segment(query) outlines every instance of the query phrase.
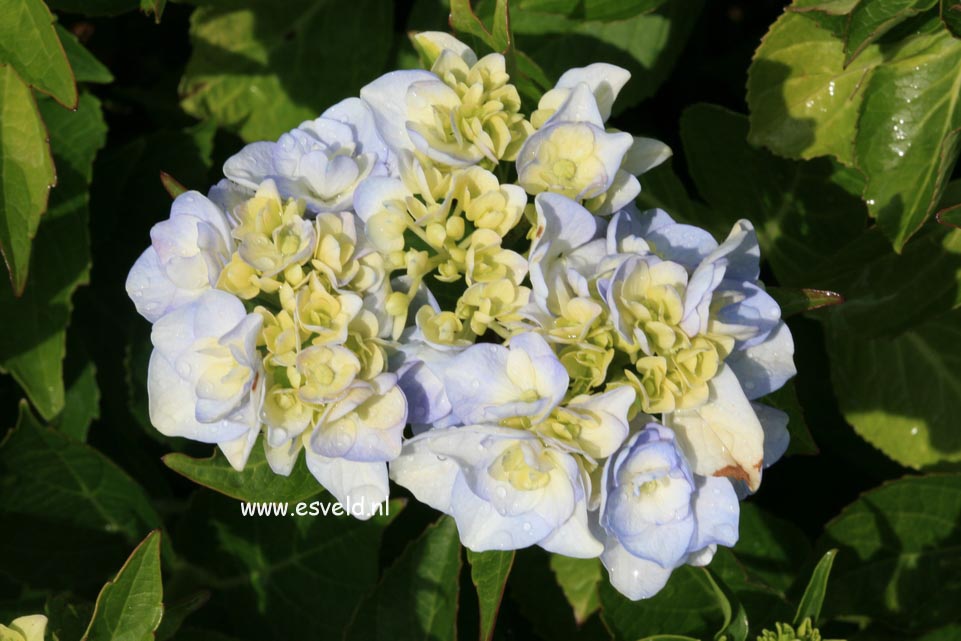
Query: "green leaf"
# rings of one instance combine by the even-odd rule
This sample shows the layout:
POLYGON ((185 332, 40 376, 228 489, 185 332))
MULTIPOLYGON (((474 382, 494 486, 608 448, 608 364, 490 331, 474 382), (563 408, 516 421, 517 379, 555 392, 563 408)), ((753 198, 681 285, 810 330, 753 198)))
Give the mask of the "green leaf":
POLYGON ((827 13, 833 15, 848 15, 861 0, 795 0, 790 9, 796 11, 817 11, 827 13))
POLYGON ((724 617, 723 622, 714 636, 715 641, 746 641, 749 630, 747 613, 743 605, 733 592, 719 576, 708 570, 707 575, 714 589, 721 606, 724 617))
POLYGON ((467 550, 467 557, 471 567, 471 579, 477 591, 480 611, 480 641, 487 641, 492 639, 497 618, 508 577, 512 567, 515 555, 515 551, 491 551, 480 553, 467 550))
POLYGON ((825 598, 829 578, 837 550, 828 550, 816 566, 799 603, 793 625, 798 626, 806 619, 810 619, 813 624, 817 625, 825 598))
POLYGON ((193 52, 180 86, 184 109, 195 116, 214 119, 218 124, 238 131, 245 140, 273 139, 307 119, 312 119, 337 101, 357 94, 361 86, 373 80, 386 64, 391 44, 393 6, 386 0, 357 0, 347 3, 330 0, 292 0, 278 4, 269 0, 256 0, 241 8, 230 2, 211 2, 197 9, 191 17, 191 37, 193 52), (363 43, 363 55, 357 55, 358 43, 363 43), (317 70, 323 70, 323 81, 318 81, 317 70))
POLYGON ((856 165, 868 176, 864 196, 872 216, 898 252, 937 207, 947 178, 958 155, 958 130, 961 126, 961 44, 933 19, 918 34, 903 41, 884 65, 878 68, 867 82, 855 145, 856 165))
POLYGON ((621 66, 631 71, 631 79, 621 92, 613 110, 618 113, 652 95, 667 78, 689 35, 704 3, 699 1, 666 3, 654 12, 637 14, 624 19, 607 21, 582 17, 578 14, 566 15, 536 10, 529 10, 511 5, 511 24, 517 47, 540 65, 552 79, 556 79, 568 69, 602 61, 621 66))
POLYGON ((164 603, 163 617, 155 635, 157 641, 167 641, 174 638, 178 633, 185 619, 206 604, 210 597, 210 593, 206 591, 200 591, 173 603, 164 603))
POLYGON ((955 0, 941 0, 940 7, 940 13, 941 19, 945 26, 952 35, 957 38, 961 38, 961 5, 955 0))
POLYGON ((76 440, 82 442, 86 441, 90 424, 99 417, 100 392, 96 380, 96 367, 92 361, 87 361, 66 390, 64 408, 54 421, 54 425, 61 431, 76 440))
POLYGON ((961 305, 961 231, 931 225, 906 246, 900 255, 893 253, 888 243, 879 230, 871 229, 822 265, 810 279, 811 284, 837 291, 845 297, 845 303, 831 310, 831 316, 842 318, 864 337, 887 336, 893 335, 961 305))
POLYGON ((770 287, 766 290, 778 303, 781 309, 782 318, 843 303, 845 299, 839 293, 830 291, 806 288, 794 288, 770 287))
POLYGON ((42 416, 50 421, 64 408, 65 396, 62 368, 66 347, 66 330, 72 309, 71 299, 76 288, 88 281, 90 265, 88 218, 88 190, 94 157, 105 142, 106 130, 98 100, 84 93, 75 112, 64 110, 48 99, 40 100, 39 107, 49 130, 50 142, 60 175, 58 186, 51 193, 49 207, 33 244, 33 263, 26 289, 21 297, 15 298, 9 289, 0 287, 0 322, 6 326, 18 325, 19 332, 0 332, 0 368, 12 374, 42 416))
POLYGON ((668 0, 593 0, 583 3, 585 18, 591 20, 622 20, 639 14, 653 12, 668 0))
POLYGON ((714 105, 698 104, 686 109, 681 118, 681 134, 690 172, 700 193, 714 210, 716 223, 710 228, 717 236, 726 236, 730 225, 740 218, 748 218, 757 230, 763 255, 769 260, 781 285, 807 285, 807 275, 820 263, 860 233, 866 220, 863 205, 839 184, 839 169, 826 158, 804 163, 777 158, 767 151, 750 147, 747 142, 748 122, 746 117, 714 105))
POLYGON ((871 0, 859 2, 853 9, 848 19, 845 47, 846 58, 845 65, 849 65, 865 48, 903 21, 935 6, 939 0, 871 0))
MULTIPOLYGON (((179 552, 198 574, 190 589, 208 588, 211 593, 210 601, 191 619, 191 626, 208 620, 221 634, 246 639, 287 641, 291 639, 325 639, 340 638, 359 603, 375 587, 378 573, 378 552, 384 530, 403 507, 403 503, 395 500, 390 503, 386 514, 363 522, 350 516, 244 517, 236 501, 204 490, 195 494, 192 504, 181 520, 175 533, 179 552)), ((412 586, 407 583, 404 594, 410 594, 412 586)), ((187 634, 177 634, 178 641, 187 634)))
POLYGON ((496 50, 496 48, 493 36, 481 19, 475 13, 471 5, 471 0, 451 0, 450 5, 450 23, 452 28, 456 31, 468 34, 476 38, 485 44, 493 50, 496 50))
POLYGON ((664 589, 649 599, 631 602, 606 581, 600 583, 601 618, 618 641, 633 640, 660 633, 664 630, 671 630, 680 635, 709 636, 723 624, 725 606, 714 587, 713 582, 704 568, 683 566, 674 572, 664 589))
POLYGON ((105 84, 113 82, 114 78, 109 69, 81 44, 75 35, 57 23, 57 34, 62 44, 77 82, 85 82, 105 84))
POLYGON ((790 158, 805 159, 829 155, 848 165, 854 163, 854 138, 866 80, 881 61, 881 54, 878 46, 871 46, 864 50, 854 63, 845 68, 842 42, 818 24, 812 15, 788 11, 784 13, 770 28, 756 52, 749 71, 747 98, 750 114, 750 142, 754 145, 767 147, 779 155, 790 158))
POLYGON ((798 572, 811 554, 812 546, 806 535, 794 524, 771 515, 750 502, 743 502, 740 507, 739 534, 738 542, 733 549, 734 556, 744 566, 748 573, 783 593, 792 585, 798 572))
POLYGON ((25 404, 21 403, 18 424, 0 446, 0 485, 7 489, 0 495, 0 511, 55 519, 102 532, 120 532, 130 541, 137 541, 145 530, 160 526, 160 519, 143 489, 119 468, 99 452, 70 438, 58 431, 39 424, 25 404))
POLYGON ((160 531, 154 531, 149 534, 130 556, 113 581, 106 584, 98 596, 93 616, 82 641, 96 641, 108 639, 112 641, 145 641, 153 638, 163 615, 161 570, 160 559, 160 531))
POLYGON ((132 11, 140 7, 140 0, 47 0, 47 4, 53 9, 65 12, 74 13, 90 16, 115 15, 132 11))
POLYGON ((456 621, 461 560, 459 536, 454 521, 446 516, 428 528, 420 538, 413 542, 385 573, 375 591, 359 605, 356 616, 345 636, 345 641, 400 641, 427 639, 434 641, 453 641, 456 637, 456 621))
POLYGON ((321 494, 324 490, 310 473, 302 456, 288 477, 273 473, 268 464, 263 447, 256 443, 242 472, 234 470, 218 448, 211 458, 197 459, 178 453, 167 454, 163 458, 164 463, 171 469, 194 482, 236 499, 249 502, 292 502, 305 501, 321 494))
POLYGON ((30 89, 21 79, 13 67, 0 64, 0 205, 0 247, 14 290, 21 295, 26 285, 31 249, 31 243, 37 232, 41 216, 46 210, 50 189, 57 181, 45 127, 30 89))
POLYGON ((162 184, 172 199, 177 199, 175 198, 189 190, 169 174, 161 170, 160 175, 160 179, 162 184))
POLYGON ((580 625, 600 608, 598 586, 604 578, 603 568, 598 558, 588 559, 578 559, 555 554, 550 557, 550 565, 558 583, 572 608, 575 620, 580 625))
POLYGON ((524 10, 536 11, 544 13, 555 13, 569 16, 574 15, 590 20, 609 21, 626 19, 642 13, 648 13, 665 4, 666 0, 589 0, 585 2, 581 0, 519 0, 511 5, 524 10))
POLYGON ((947 208, 937 213, 937 219, 939 223, 956 228, 961 228, 961 206, 952 206, 954 207, 947 208))
POLYGON ((76 82, 69 62, 54 27, 54 17, 42 0, 0 0, 0 13, 4 18, 0 23, 0 63, 12 65, 25 83, 52 97, 63 106, 71 109, 76 107, 78 98, 76 82))
POLYGON ((906 477, 865 493, 827 525, 819 546, 823 550, 840 548, 832 574, 829 596, 824 603, 824 617, 829 618, 844 615, 861 616, 909 632, 930 629, 956 621, 957 604, 961 598, 961 533, 961 474, 945 474, 919 477, 906 477))
POLYGON ((140 10, 145 14, 154 18, 155 23, 159 24, 166 4, 166 0, 140 0, 140 10))
MULTIPOLYGON (((610 641, 611 635, 606 629, 599 616, 590 616, 580 625, 575 619, 573 609, 558 583, 557 576, 550 567, 553 556, 540 548, 532 548, 523 551, 516 556, 514 568, 508 586, 510 597, 516 608, 528 621, 538 637, 555 641, 610 641)), ((606 583, 606 578, 601 582, 606 583)))
POLYGON ((831 358, 831 373, 841 411, 860 436, 902 465, 918 469, 936 464, 961 461, 961 432, 957 429, 956 402, 961 394, 961 308, 913 327, 894 337, 868 338, 838 315, 832 315, 826 328, 827 350, 831 358))
POLYGON ((736 630, 741 626, 737 622, 739 618, 738 609, 750 614, 750 629, 758 630, 778 620, 783 620, 792 616, 795 608, 787 599, 783 592, 769 586, 747 571, 728 549, 720 548, 711 563, 711 573, 716 576, 717 582, 723 584, 731 594, 731 620, 736 630))

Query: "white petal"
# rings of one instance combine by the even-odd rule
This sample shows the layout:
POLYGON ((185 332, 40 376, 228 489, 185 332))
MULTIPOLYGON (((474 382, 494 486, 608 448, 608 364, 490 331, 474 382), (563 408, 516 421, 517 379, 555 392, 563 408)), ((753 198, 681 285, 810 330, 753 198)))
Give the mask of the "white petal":
POLYGON ((518 549, 530 546, 545 538, 556 526, 533 510, 520 515, 510 516, 502 515, 488 502, 479 497, 471 490, 463 476, 458 475, 454 485, 451 501, 451 515, 455 518, 462 543, 471 550, 476 551, 518 549))
MULTIPOLYGON (((631 146, 633 139, 631 135, 623 132, 610 133, 598 129, 595 133, 595 147, 594 151, 595 157, 601 161, 605 168, 605 172, 608 177, 608 184, 600 191, 605 191, 611 188, 617 175, 624 158, 631 146)), ((634 184, 625 178, 627 183, 619 188, 625 192, 621 196, 620 207, 629 203, 622 201, 625 195, 634 189, 634 184)), ((637 193, 640 192, 639 182, 637 188, 637 193)))
POLYGON ((751 222, 743 219, 736 222, 728 236, 706 260, 711 261, 721 258, 726 258, 728 264, 726 278, 737 281, 757 281, 759 273, 760 250, 756 233, 751 222))
POLYGON ((449 513, 451 499, 454 483, 459 473, 458 463, 445 456, 434 453, 431 441, 448 430, 432 430, 405 442, 400 456, 390 462, 390 477, 397 483, 406 488, 420 501, 442 512, 449 513))
POLYGON ((760 485, 760 476, 763 463, 763 447, 764 433, 758 418, 741 388, 737 378, 729 367, 723 365, 709 384, 710 395, 707 404, 695 409, 681 410, 665 415, 664 424, 673 429, 695 473, 704 476, 724 476, 745 481, 753 491, 760 485))
POLYGON ((408 119, 407 96, 408 90, 413 83, 421 81, 438 81, 438 77, 428 71, 414 70, 402 70, 387 73, 361 89, 360 96, 371 108, 379 131, 386 143, 395 153, 400 150, 412 150, 413 146, 406 131, 406 123, 408 119))
POLYGON ((615 541, 609 543, 601 557, 602 562, 608 570, 611 583, 616 589, 631 600, 637 600, 653 596, 665 586, 673 570, 665 569, 655 563, 641 559, 632 555, 622 546, 615 541))
POLYGON ((793 359, 794 351, 793 337, 787 326, 782 320, 765 342, 733 353, 728 358, 726 362, 739 379, 747 397, 754 400, 779 389, 797 372, 793 359))
POLYGON ((591 532, 588 522, 589 517, 586 507, 586 502, 582 500, 575 505, 574 512, 570 519, 538 543, 540 547, 550 552, 574 558, 595 558, 603 552, 604 546, 591 532))
POLYGON ((607 191, 605 202, 601 206, 594 210, 597 215, 602 216, 609 215, 633 203, 641 191, 641 185, 635 176, 620 169, 615 172, 614 177, 607 191))
POLYGON ((784 411, 758 403, 751 403, 764 430, 764 468, 769 467, 781 458, 787 450, 790 442, 790 434, 787 428, 789 417, 784 411))
POLYGON ((603 129, 605 120, 602 116, 598 103, 589 85, 584 82, 580 82, 571 88, 571 93, 557 111, 547 122, 545 126, 563 122, 582 122, 591 124, 603 129))
POLYGON ((235 471, 242 471, 245 466, 254 445, 260 432, 259 428, 253 429, 233 440, 229 441, 219 442, 218 446, 221 450, 235 471))
POLYGON ((631 77, 630 72, 623 68, 605 63, 594 63, 582 68, 574 68, 567 71, 561 76, 555 86, 557 88, 572 88, 581 83, 587 84, 594 96, 602 119, 604 122, 609 118, 613 104, 620 91, 631 77))
POLYGON ((697 530, 692 549, 699 550, 711 545, 721 545, 732 548, 738 539, 739 503, 734 489, 729 479, 714 477, 699 477, 696 479, 698 487, 694 505, 697 530))
POLYGON ((276 142, 255 142, 247 145, 239 152, 227 159, 223 167, 223 174, 231 180, 245 187, 256 190, 263 180, 276 174, 273 158, 276 142))
POLYGON ((600 394, 577 397, 568 402, 566 406, 572 409, 582 409, 594 413, 598 418, 599 425, 590 429, 584 429, 579 436, 579 441, 588 443, 593 447, 588 453, 598 458, 606 458, 618 449, 627 437, 629 429, 627 419, 627 414, 636 397, 636 393, 632 387, 621 386, 600 394))
MULTIPOLYGON (((22 635, 23 641, 43 641, 48 622, 48 618, 45 615, 37 614, 35 615, 22 616, 13 620, 10 624, 10 629, 22 635)), ((4 638, 17 638, 15 637, 7 637, 4 634, 4 638)), ((0 626, 1 629, 6 626, 0 626)))
POLYGON ((417 47, 427 57, 429 65, 445 50, 452 51, 459 57, 471 68, 477 61, 477 56, 471 48, 448 33, 436 31, 424 31, 413 35, 412 39, 417 47))
POLYGON ((352 96, 332 106, 322 114, 323 118, 337 121, 349 125, 353 130, 355 139, 359 145, 358 152, 375 155, 380 163, 384 163, 388 161, 390 153, 380 134, 377 130, 374 116, 369 106, 360 99, 352 96))
POLYGON ((297 459, 303 447, 303 438, 294 438, 287 442, 275 447, 271 446, 265 437, 263 444, 267 461, 269 466, 274 473, 283 476, 289 476, 296 464, 297 459))
POLYGON ((208 290, 191 303, 172 311, 156 321, 152 329, 151 340, 155 348, 159 349, 169 360, 175 360, 199 338, 208 337, 220 338, 240 323, 247 315, 242 302, 231 294, 218 290, 208 290))
POLYGON ((150 322, 154 322, 170 311, 194 301, 205 289, 180 289, 170 281, 159 262, 155 249, 149 246, 137 260, 129 272, 126 282, 126 290, 138 312, 150 322))
POLYGON ((389 486, 386 463, 350 462, 344 459, 324 457, 306 448, 306 460, 308 468, 319 483, 323 486, 356 517, 365 520, 375 513, 375 508, 387 500, 389 495, 389 486), (356 511, 353 506, 360 506, 356 511))
POLYGON ((359 218, 366 223, 369 219, 384 208, 384 203, 389 201, 398 200, 403 201, 411 194, 399 179, 386 177, 371 177, 361 183, 354 193, 354 208, 359 218))
POLYGON ((148 367, 148 381, 149 413, 152 424, 162 433, 168 436, 179 436, 206 443, 219 443, 233 440, 245 434, 251 428, 248 424, 232 421, 228 419, 208 424, 198 422, 195 417, 196 397, 193 386, 176 372, 172 364, 155 349, 151 356, 148 367))
POLYGON ((640 137, 634 137, 632 145, 624 157, 622 168, 635 176, 642 174, 661 164, 671 157, 673 152, 669 146, 656 139, 640 137))

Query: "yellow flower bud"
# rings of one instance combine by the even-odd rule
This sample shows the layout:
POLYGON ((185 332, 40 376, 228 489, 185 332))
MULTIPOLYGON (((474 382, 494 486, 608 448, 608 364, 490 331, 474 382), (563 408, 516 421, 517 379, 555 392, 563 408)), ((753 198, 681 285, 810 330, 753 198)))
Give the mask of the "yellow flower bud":
POLYGON ((336 400, 354 381, 361 368, 359 360, 353 352, 345 347, 334 345, 319 345, 306 348, 296 358, 296 369, 303 378, 302 383, 297 393, 300 400, 306 403, 322 404, 336 400))

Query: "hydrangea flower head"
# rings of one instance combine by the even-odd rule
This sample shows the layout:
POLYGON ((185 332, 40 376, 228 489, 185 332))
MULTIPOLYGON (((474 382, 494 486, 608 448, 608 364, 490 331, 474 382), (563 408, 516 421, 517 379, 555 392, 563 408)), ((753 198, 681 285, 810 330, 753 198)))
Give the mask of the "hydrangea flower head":
POLYGON ((675 222, 664 210, 638 211, 639 176, 671 156, 667 145, 608 127, 617 96, 631 76, 625 69, 601 63, 567 71, 528 115, 500 52, 482 56, 448 34, 427 31, 412 38, 429 70, 391 71, 276 141, 253 142, 225 163, 225 178, 205 196, 190 191, 175 199, 168 219, 153 227, 150 245, 130 271, 126 287, 139 312, 154 324, 148 385, 151 420, 162 433, 216 444, 235 468, 243 469, 253 447, 263 447, 271 471, 287 476, 300 461, 336 499, 368 506, 365 519, 389 496, 389 479, 455 520, 462 542, 473 551, 537 546, 561 555, 601 559, 615 588, 634 600, 660 591, 676 567, 707 564, 718 546, 732 546, 738 537, 738 499, 758 489, 763 469, 785 453, 787 414, 757 402, 794 376, 793 341, 778 306, 759 280, 760 251, 751 222, 739 220, 721 243, 698 227, 675 222))

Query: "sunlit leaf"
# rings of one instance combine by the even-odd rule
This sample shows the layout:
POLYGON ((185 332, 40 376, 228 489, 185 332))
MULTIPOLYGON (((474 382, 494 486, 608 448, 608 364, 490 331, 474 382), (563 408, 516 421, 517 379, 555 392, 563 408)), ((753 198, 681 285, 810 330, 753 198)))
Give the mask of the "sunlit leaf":
POLYGON ((75 77, 54 26, 55 19, 42 0, 0 0, 0 46, 0 64, 8 64, 14 68, 25 83, 52 97, 63 106, 69 108, 77 107, 78 94, 75 77))
POLYGON ((492 638, 506 583, 512 567, 515 554, 514 550, 508 551, 491 551, 478 553, 468 550, 467 557, 471 567, 471 579, 477 591, 480 610, 480 641, 488 641, 492 638))
POLYGON ((359 605, 355 618, 345 636, 345 641, 403 641, 425 639, 436 641, 453 641, 456 637, 456 619, 459 590, 458 578, 460 570, 460 541, 453 519, 443 516, 440 521, 429 527, 421 537, 412 543, 385 573, 374 592, 359 605))
POLYGON ((154 531, 136 548, 114 579, 104 586, 98 597, 93 615, 82 641, 98 641, 105 638, 114 641, 141 641, 152 638, 160 623, 163 612, 163 591, 160 560, 160 531, 154 531))
POLYGON ((556 554, 551 556, 550 564, 559 585, 573 610, 575 620, 580 624, 600 608, 598 589, 600 581, 605 580, 603 567, 598 559, 577 559, 556 554))
POLYGON ((955 621, 961 592, 961 530, 957 527, 961 519, 961 477, 955 473, 922 477, 906 477, 865 493, 826 526, 820 545, 821 549, 839 548, 824 604, 824 616, 855 615, 867 617, 903 631, 901 638, 912 636, 903 633, 930 629, 955 621))
POLYGON ((868 176, 864 196, 872 216, 898 252, 937 208, 948 175, 954 164, 959 151, 957 130, 961 127, 961 101, 947 98, 961 93, 961 42, 950 35, 935 17, 917 35, 903 41, 867 82, 861 117, 858 123, 855 149, 856 165, 868 176))
POLYGON ((49 99, 40 100, 40 110, 49 129, 50 143, 58 166, 59 183, 50 196, 49 209, 40 225, 33 247, 32 267, 24 294, 17 299, 8 288, 0 288, 0 317, 4 326, 19 326, 19 332, 0 332, 0 367, 12 374, 42 416, 50 420, 64 408, 65 398, 62 364, 66 348, 66 331, 72 309, 72 297, 76 288, 88 281, 90 265, 90 236, 88 226, 88 189, 94 158, 106 140, 106 130, 98 99, 84 93, 76 111, 66 111, 49 99))
POLYGON ((210 458, 198 459, 177 453, 168 454, 162 459, 168 467, 196 483, 210 488, 225 495, 244 501, 255 502, 285 501, 292 502, 305 501, 322 493, 323 489, 307 469, 302 456, 288 477, 275 474, 268 465, 263 447, 257 442, 242 472, 235 471, 219 450, 210 458))
POLYGON ((273 139, 307 119, 314 119, 330 105, 359 91, 360 87, 374 79, 386 62, 391 43, 391 4, 386 0, 358 0, 351 2, 336 2, 328 0, 294 0, 278 3, 268 0, 258 0, 241 6, 225 1, 207 3, 195 11, 191 18, 192 55, 181 84, 182 105, 187 112, 202 118, 213 118, 219 125, 237 130, 246 141, 273 139), (358 55, 358 43, 363 43, 363 55, 358 55))
POLYGON ((961 392, 961 310, 954 310, 913 327, 894 337, 870 338, 864 336, 839 316, 832 317, 827 326, 827 347, 831 362, 832 378, 840 407, 846 419, 862 437, 896 461, 909 467, 920 468, 940 463, 961 461, 961 432, 957 429, 956 404, 961 392))
POLYGON ((37 232, 41 215, 46 211, 50 189, 56 182, 55 170, 47 138, 47 132, 30 89, 11 66, 0 64, 0 205, 0 248, 13 288, 18 294, 23 292, 26 283, 33 239, 37 232))
POLYGON ((828 582, 837 550, 828 550, 815 567, 810 579, 800 601, 794 620, 794 625, 800 625, 806 619, 810 619, 814 624, 818 622, 827 591, 828 582))
POLYGON ((807 159, 830 154, 845 164, 854 163, 854 137, 866 80, 881 61, 880 47, 874 46, 866 48, 852 65, 844 66, 843 43, 807 13, 785 12, 769 29, 756 52, 749 71, 747 99, 750 111, 750 140, 752 144, 766 147, 785 157, 807 159))

